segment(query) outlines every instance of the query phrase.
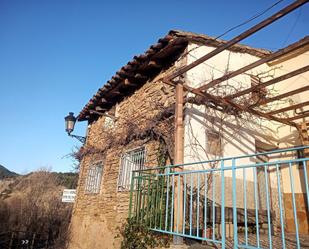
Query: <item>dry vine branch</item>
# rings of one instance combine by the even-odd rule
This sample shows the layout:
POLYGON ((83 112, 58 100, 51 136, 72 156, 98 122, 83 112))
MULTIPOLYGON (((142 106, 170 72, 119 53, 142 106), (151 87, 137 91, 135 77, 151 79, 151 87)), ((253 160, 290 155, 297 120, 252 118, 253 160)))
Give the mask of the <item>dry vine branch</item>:
POLYGON ((173 123, 175 106, 173 105, 166 107, 158 101, 154 101, 153 109, 148 112, 155 113, 155 115, 151 115, 147 117, 141 114, 134 117, 119 117, 113 127, 103 128, 103 132, 101 134, 101 139, 105 143, 102 145, 93 145, 87 144, 71 155, 79 161, 87 155, 92 155, 97 154, 104 155, 110 148, 127 145, 134 140, 142 140, 144 144, 151 140, 156 140, 165 145, 170 160, 173 161, 173 145, 174 121, 173 123))

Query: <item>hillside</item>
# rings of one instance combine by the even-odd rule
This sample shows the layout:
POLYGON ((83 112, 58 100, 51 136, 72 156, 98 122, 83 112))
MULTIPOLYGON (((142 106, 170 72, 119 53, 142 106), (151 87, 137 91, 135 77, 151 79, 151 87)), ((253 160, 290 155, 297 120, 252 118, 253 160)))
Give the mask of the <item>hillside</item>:
MULTIPOLYGON (((22 248, 20 247, 9 247, 12 234, 16 230, 20 236, 26 236, 35 239, 33 248, 49 248, 58 249, 63 248, 65 243, 73 205, 70 203, 63 203, 61 199, 63 188, 76 188, 78 174, 74 173, 58 173, 41 170, 40 171, 32 172, 26 175, 18 175, 15 177, 6 177, 0 181, 0 248, 22 248), (41 244, 45 246, 40 247, 41 244)), ((18 239, 23 239, 23 237, 17 238, 13 241, 19 244, 18 239)))
MULTIPOLYGON (((0 200, 5 199, 13 195, 13 196, 17 194, 19 190, 19 186, 22 186, 39 173, 37 172, 32 172, 26 175, 19 175, 15 173, 8 170, 2 166, 0 170, 5 169, 1 172, 3 176, 4 177, 0 177, 1 182, 0 183, 0 200)), ((77 185, 78 175, 77 173, 69 173, 45 172, 45 174, 49 176, 47 177, 53 179, 55 185, 62 189, 64 188, 75 189, 77 185)))
POLYGON ((8 178, 18 176, 18 174, 9 170, 2 165, 0 165, 0 180, 6 178, 8 178))

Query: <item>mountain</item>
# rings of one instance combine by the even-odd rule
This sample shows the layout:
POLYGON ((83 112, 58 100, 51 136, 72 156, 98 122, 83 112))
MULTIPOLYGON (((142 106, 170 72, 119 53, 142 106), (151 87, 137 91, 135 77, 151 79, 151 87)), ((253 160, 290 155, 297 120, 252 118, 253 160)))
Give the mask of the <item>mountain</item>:
POLYGON ((9 178, 13 177, 18 176, 18 174, 9 170, 3 166, 1 164, 0 166, 0 180, 5 178, 9 178))
MULTIPOLYGON (((78 180, 78 174, 69 172, 62 173, 45 171, 43 170, 39 171, 31 172, 25 175, 19 175, 6 169, 6 168, 0 165, 0 211, 1 209, 1 201, 9 197, 14 196, 18 196, 25 191, 26 187, 29 187, 29 182, 33 182, 33 184, 41 182, 43 178, 45 178, 52 182, 53 186, 62 190, 62 189, 67 188, 72 189, 76 189, 78 180)), ((44 187, 49 188, 45 183, 44 187)), ((1 221, 1 214, 0 219, 1 221)))

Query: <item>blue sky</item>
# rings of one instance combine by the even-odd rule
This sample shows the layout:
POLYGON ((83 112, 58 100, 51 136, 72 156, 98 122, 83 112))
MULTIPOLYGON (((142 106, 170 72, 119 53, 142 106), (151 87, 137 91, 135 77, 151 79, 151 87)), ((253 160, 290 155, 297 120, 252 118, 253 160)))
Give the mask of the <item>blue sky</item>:
MULTIPOLYGON (((43 167, 50 167, 55 171, 72 171, 72 160, 65 157, 78 142, 68 137, 64 131, 64 117, 70 111, 79 112, 89 99, 121 66, 125 64, 135 55, 143 52, 171 29, 178 29, 216 36, 263 10, 275 2, 270 0, 248 1, 212 1, 208 0, 148 1, 81 1, 77 0, 29 1, 0 0, 0 125, 0 163, 10 169, 19 173, 25 173, 43 167)), ((242 43, 262 48, 277 49, 299 39, 308 34, 309 20, 309 3, 276 23, 246 40, 242 43)), ((85 132, 86 122, 77 123, 75 133, 81 135, 85 132)), ((223 37, 229 39, 255 23, 253 22, 223 37)), ((285 0, 265 15, 265 17, 293 1, 285 0)))

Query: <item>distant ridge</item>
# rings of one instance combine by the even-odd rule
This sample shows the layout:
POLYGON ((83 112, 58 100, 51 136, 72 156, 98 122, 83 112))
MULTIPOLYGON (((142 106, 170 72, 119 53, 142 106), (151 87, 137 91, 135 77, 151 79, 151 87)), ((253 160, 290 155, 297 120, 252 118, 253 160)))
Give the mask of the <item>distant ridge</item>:
POLYGON ((13 177, 18 176, 18 174, 9 170, 2 165, 0 165, 0 180, 5 178, 9 178, 13 177))

